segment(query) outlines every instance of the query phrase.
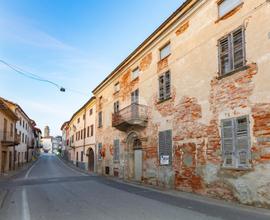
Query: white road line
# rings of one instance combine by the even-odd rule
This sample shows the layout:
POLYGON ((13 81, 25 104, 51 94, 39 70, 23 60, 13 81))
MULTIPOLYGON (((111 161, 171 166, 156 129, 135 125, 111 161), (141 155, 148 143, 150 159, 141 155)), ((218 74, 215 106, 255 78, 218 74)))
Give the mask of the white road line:
POLYGON ((39 161, 38 161, 34 164, 33 164, 27 172, 24 178, 25 179, 27 179, 28 178, 30 173, 35 166, 36 166, 39 161))
POLYGON ((88 176, 88 175, 82 172, 76 170, 70 167, 61 160, 57 157, 59 161, 61 161, 61 163, 65 165, 68 169, 72 170, 72 171, 84 176, 88 176))
POLYGON ((26 190, 27 189, 23 188, 22 193, 22 220, 31 220, 29 206, 27 196, 26 190))

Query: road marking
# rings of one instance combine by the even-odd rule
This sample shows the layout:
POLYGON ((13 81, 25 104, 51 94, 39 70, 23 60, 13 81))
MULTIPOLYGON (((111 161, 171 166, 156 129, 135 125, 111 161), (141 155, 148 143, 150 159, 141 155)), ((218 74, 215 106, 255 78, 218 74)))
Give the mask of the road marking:
POLYGON ((25 179, 27 179, 28 178, 30 173, 35 166, 36 166, 39 161, 38 161, 32 165, 27 172, 24 178, 25 179))
POLYGON ((23 220, 31 220, 29 206, 27 197, 26 190, 27 189, 23 188, 22 193, 22 214, 23 220))
POLYGON ((68 169, 72 170, 72 171, 84 176, 88 176, 88 175, 82 172, 76 170, 70 167, 66 164, 64 163, 66 162, 64 162, 57 157, 58 160, 62 162, 61 163, 65 165, 68 169))

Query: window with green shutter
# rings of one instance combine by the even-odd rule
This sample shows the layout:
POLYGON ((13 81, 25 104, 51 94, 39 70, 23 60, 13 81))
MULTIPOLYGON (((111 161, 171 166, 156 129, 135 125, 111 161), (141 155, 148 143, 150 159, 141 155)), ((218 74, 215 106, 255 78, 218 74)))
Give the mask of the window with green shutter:
POLYGON ((243 168, 247 168, 251 166, 249 162, 250 158, 250 143, 249 124, 249 120, 247 116, 242 117, 227 119, 221 121, 222 143, 222 148, 223 166, 226 167, 243 168))
POLYGON ((162 74, 159 78, 159 99, 162 100, 160 101, 165 100, 171 97, 171 86, 170 71, 165 72, 167 73, 162 74))
POLYGON ((159 155, 160 165, 170 165, 172 162, 172 130, 165 130, 167 131, 163 131, 159 132, 159 155))
POLYGON ((102 149, 102 143, 98 143, 98 160, 102 160, 102 154, 101 156, 102 151, 101 153, 102 149))

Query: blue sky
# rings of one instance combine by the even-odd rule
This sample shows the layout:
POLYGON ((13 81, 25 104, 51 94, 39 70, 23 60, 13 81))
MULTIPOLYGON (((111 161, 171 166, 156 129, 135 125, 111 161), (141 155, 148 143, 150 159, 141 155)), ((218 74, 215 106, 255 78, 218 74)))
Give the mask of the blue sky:
POLYGON ((97 85, 131 52, 148 36, 174 11, 182 4, 183 0, 135 0, 131 1, 123 0, 0 0, 0 58, 25 70, 34 73, 63 86, 82 93, 73 92, 69 90, 65 93, 61 93, 51 85, 26 78, 16 73, 0 63, 0 96, 18 103, 38 125, 43 131, 44 125, 49 125, 53 135, 60 134, 60 127, 63 122, 70 119, 73 113, 90 98, 92 89, 97 85))

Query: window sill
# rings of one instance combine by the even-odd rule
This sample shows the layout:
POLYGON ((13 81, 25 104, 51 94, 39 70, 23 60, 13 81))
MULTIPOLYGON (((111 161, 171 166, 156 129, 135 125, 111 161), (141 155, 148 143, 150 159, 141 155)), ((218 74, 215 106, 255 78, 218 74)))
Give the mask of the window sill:
POLYGON ((160 57, 159 63, 160 62, 161 62, 167 59, 171 56, 171 53, 169 54, 161 59, 160 57))
POLYGON ((217 19, 215 22, 215 23, 219 23, 221 21, 226 19, 230 17, 240 10, 242 7, 244 3, 245 2, 242 2, 236 6, 225 14, 217 19))
POLYGON ((172 97, 167 98, 162 100, 159 99, 157 103, 158 104, 160 104, 172 99, 172 97))
POLYGON ((221 166, 221 170, 225 170, 228 171, 226 170, 231 171, 253 171, 254 169, 250 167, 245 168, 237 167, 227 167, 221 166))
POLYGON ((134 82, 139 80, 139 76, 137 76, 137 77, 131 80, 131 82, 134 82))
POLYGON ((219 80, 230 76, 238 72, 240 72, 246 70, 250 68, 250 67, 246 65, 237 69, 227 73, 223 75, 222 76, 219 72, 218 75, 220 76, 217 76, 218 81, 219 80))

